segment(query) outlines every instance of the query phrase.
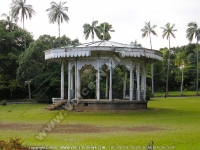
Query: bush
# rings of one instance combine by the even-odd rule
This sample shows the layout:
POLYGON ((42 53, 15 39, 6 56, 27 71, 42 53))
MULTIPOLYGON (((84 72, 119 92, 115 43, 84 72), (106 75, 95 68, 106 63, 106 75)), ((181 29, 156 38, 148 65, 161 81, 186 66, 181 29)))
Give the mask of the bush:
POLYGON ((184 92, 187 92, 187 88, 184 88, 184 92))
POLYGON ((19 141, 21 140, 17 138, 15 139, 12 138, 8 141, 1 140, 0 143, 0 149, 11 150, 15 150, 13 149, 18 150, 30 150, 27 146, 23 146, 22 144, 23 143, 19 141))
POLYGON ((6 100, 2 100, 1 104, 2 106, 6 106, 7 105, 7 101, 6 100))
POLYGON ((150 99, 152 96, 151 88, 147 86, 146 89, 146 100, 150 100, 150 99))
POLYGON ((150 100, 151 97, 148 95, 146 95, 146 100, 150 100))

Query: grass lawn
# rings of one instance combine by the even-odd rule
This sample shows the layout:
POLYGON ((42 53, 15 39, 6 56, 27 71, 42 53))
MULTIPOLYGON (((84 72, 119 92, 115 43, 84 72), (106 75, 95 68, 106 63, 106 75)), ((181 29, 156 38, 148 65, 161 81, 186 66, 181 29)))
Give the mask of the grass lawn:
MULTIPOLYGON (((175 98, 154 98, 148 102, 148 109, 146 110, 122 112, 77 112, 55 111, 48 111, 43 109, 48 105, 44 104, 37 104, 30 108, 31 104, 21 104, 9 112, 8 111, 16 105, 12 104, 5 106, 0 106, 0 140, 6 140, 10 138, 20 137, 26 144, 33 146, 56 146, 58 149, 60 146, 96 146, 100 149, 123 149, 127 148, 130 149, 146 149, 147 144, 153 139, 155 148, 153 149, 165 149, 196 150, 200 149, 200 98, 196 97, 183 97, 179 98, 173 97, 175 98), (51 131, 46 132, 46 137, 42 140, 38 140, 36 137, 54 118, 61 113, 65 115, 55 126, 51 131), (22 114, 27 108, 28 110, 26 113, 22 114)), ((87 149, 93 149, 90 147, 84 148, 87 149)))
MULTIPOLYGON (((187 92, 183 91, 183 96, 196 96, 196 91, 185 91, 187 92)), ((173 96, 171 97, 175 96, 178 96, 179 98, 180 94, 180 91, 170 91, 168 92, 169 96, 173 96)), ((156 97, 164 97, 165 96, 165 92, 161 93, 163 92, 155 92, 154 95, 156 97)))

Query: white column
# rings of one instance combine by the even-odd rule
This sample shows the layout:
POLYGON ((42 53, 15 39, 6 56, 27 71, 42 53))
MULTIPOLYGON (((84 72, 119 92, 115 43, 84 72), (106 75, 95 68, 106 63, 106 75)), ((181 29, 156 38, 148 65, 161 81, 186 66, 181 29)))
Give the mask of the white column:
POLYGON ((146 62, 144 65, 144 100, 146 100, 146 62))
MULTIPOLYGON (((142 67, 141 81, 141 91, 145 92, 144 91, 144 71, 142 67)), ((141 99, 144 100, 144 95, 142 95, 141 99)))
POLYGON ((146 66, 147 65, 143 64, 142 72, 141 81, 141 89, 143 92, 143 97, 141 99, 145 100, 146 98, 146 66))
POLYGON ((71 78, 71 73, 70 69, 71 65, 70 67, 70 60, 68 63, 68 101, 72 100, 71 99, 71 81, 72 83, 71 78))
POLYGON ((100 62, 99 61, 100 61, 98 57, 98 63, 97 77, 97 101, 101 100, 100 99, 100 62))
POLYGON ((133 69, 131 65, 130 70, 130 87, 129 98, 131 102, 133 99, 133 69))
POLYGON ((96 88, 95 91, 96 89, 95 97, 97 100, 98 90, 98 69, 96 73, 95 72, 96 78, 96 88))
POLYGON ((76 57, 75 66, 75 99, 77 99, 77 69, 78 71, 77 66, 77 59, 76 57))
POLYGON ((105 98, 108 99, 108 74, 106 74, 106 92, 105 90, 106 94, 105 92, 105 98))
POLYGON ((110 81, 109 94, 109 101, 112 101, 112 58, 110 61, 110 81))
POLYGON ((80 99, 81 97, 81 73, 79 69, 78 71, 78 95, 80 99))
POLYGON ((132 91, 134 97, 135 92, 134 94, 134 73, 133 71, 132 77, 132 81, 133 93, 132 91))
POLYGON ((62 61, 61 70, 61 99, 64 99, 64 63, 62 61))
POLYGON ((73 77, 73 69, 70 71, 71 75, 70 74, 71 80, 70 78, 71 82, 70 81, 71 85, 70 87, 72 91, 73 89, 73 84, 74 84, 73 80, 74 82, 73 77))
MULTIPOLYGON (((80 96, 80 71, 78 70, 78 66, 77 68, 77 78, 76 76, 77 80, 77 100, 79 100, 80 96)), ((78 64, 78 63, 77 62, 77 64, 78 64)))
POLYGON ((140 98, 140 63, 138 61, 137 70, 137 99, 139 102, 140 98))
POLYGON ((127 73, 128 72, 124 71, 124 76, 123 89, 123 99, 127 98, 126 97, 126 83, 127 73))

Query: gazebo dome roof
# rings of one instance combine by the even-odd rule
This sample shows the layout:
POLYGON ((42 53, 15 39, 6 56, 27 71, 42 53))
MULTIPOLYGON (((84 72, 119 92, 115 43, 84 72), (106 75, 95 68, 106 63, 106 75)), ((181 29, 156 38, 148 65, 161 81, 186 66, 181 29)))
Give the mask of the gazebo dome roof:
POLYGON ((102 41, 97 41, 86 43, 85 43, 78 45, 71 46, 67 46, 64 48, 73 47, 114 47, 129 48, 141 48, 143 47, 131 45, 120 43, 109 41, 104 40, 102 41))
POLYGON ((120 57, 143 57, 147 58, 152 59, 162 60, 162 53, 156 50, 147 49, 142 47, 125 44, 110 41, 106 41, 105 40, 101 41, 98 41, 80 44, 81 45, 68 46, 47 50, 45 52, 45 59, 52 59, 80 57, 92 57, 92 52, 108 52, 118 53, 120 57))

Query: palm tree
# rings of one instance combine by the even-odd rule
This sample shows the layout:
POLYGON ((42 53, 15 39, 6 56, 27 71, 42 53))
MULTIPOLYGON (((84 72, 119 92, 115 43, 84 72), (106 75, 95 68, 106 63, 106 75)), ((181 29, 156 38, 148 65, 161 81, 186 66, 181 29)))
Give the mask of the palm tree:
POLYGON ((175 36, 173 32, 177 31, 177 29, 174 29, 175 24, 174 23, 171 27, 170 24, 171 23, 168 23, 164 26, 166 27, 161 27, 162 30, 163 28, 163 33, 162 37, 165 38, 165 36, 168 41, 169 39, 169 47, 168 52, 169 50, 168 59, 168 64, 167 73, 166 88, 166 96, 168 96, 168 81, 169 77, 170 63, 170 36, 174 37, 175 39, 175 36))
POLYGON ((198 28, 198 26, 196 22, 192 22, 188 23, 188 29, 186 31, 187 35, 186 33, 186 38, 188 38, 190 42, 194 39, 192 38, 195 37, 197 41, 196 42, 197 56, 197 72, 196 87, 196 95, 198 95, 198 61, 199 63, 198 58, 198 41, 200 38, 200 28, 198 28))
POLYGON ((20 13, 21 17, 21 21, 23 22, 23 30, 24 28, 24 21, 25 17, 27 19, 29 18, 30 20, 35 12, 32 7, 32 5, 28 4, 26 4, 26 0, 12 0, 11 6, 12 14, 14 17, 18 16, 20 13))
POLYGON ((65 12, 66 11, 68 11, 68 7, 64 6, 67 2, 61 2, 57 4, 57 3, 53 1, 50 3, 51 7, 45 10, 49 12, 48 15, 50 22, 50 23, 54 23, 56 22, 58 23, 59 39, 60 37, 60 23, 64 23, 62 22, 64 21, 68 22, 69 21, 69 17, 68 16, 65 12))
MULTIPOLYGON (((156 29, 156 25, 151 26, 150 21, 149 22, 145 22, 145 25, 143 29, 140 30, 143 32, 142 35, 143 39, 144 37, 148 37, 149 35, 150 41, 150 45, 152 50, 151 36, 151 32, 152 34, 157 36, 157 34, 154 29, 155 27, 156 29)), ((152 81, 152 94, 154 97, 154 66, 153 61, 152 59, 151 67, 152 81)))
POLYGON ((5 19, 7 20, 2 20, 3 23, 9 31, 12 31, 16 26, 17 28, 17 24, 15 23, 17 23, 19 18, 16 16, 15 18, 9 11, 9 15, 8 15, 4 13, 0 16, 3 17, 7 18, 5 19))
POLYGON ((92 40, 94 43, 94 32, 99 39, 100 37, 100 29, 98 25, 97 27, 98 21, 96 20, 91 22, 93 23, 91 25, 87 23, 86 22, 83 26, 84 31, 83 31, 86 41, 90 35, 91 33, 92 40))
POLYGON ((143 46, 136 41, 138 40, 133 41, 135 42, 131 41, 130 45, 132 45, 137 47, 141 47, 143 46))
POLYGON ((111 38, 109 31, 110 32, 115 32, 115 31, 112 26, 113 25, 106 23, 108 22, 103 22, 105 23, 101 23, 99 26, 101 34, 100 39, 103 40, 110 40, 111 38))
MULTIPOLYGON (((35 13, 35 12, 32 7, 32 5, 28 4, 26 4, 26 0, 12 0, 11 6, 12 14, 15 17, 19 15, 20 13, 21 17, 21 21, 23 22, 24 38, 24 47, 26 51, 26 37, 25 33, 26 33, 24 29, 24 21, 25 17, 27 20, 28 18, 31 19, 33 14, 35 13)), ((29 77, 28 80, 28 85, 29 95, 29 99, 31 99, 30 81, 29 77)), ((27 71, 28 73, 28 68, 27 71)))
POLYGON ((181 69, 182 73, 181 82, 181 92, 180 94, 182 97, 183 93, 183 78, 185 65, 187 64, 187 56, 184 50, 183 52, 181 52, 176 55, 175 64, 177 66, 181 69))

